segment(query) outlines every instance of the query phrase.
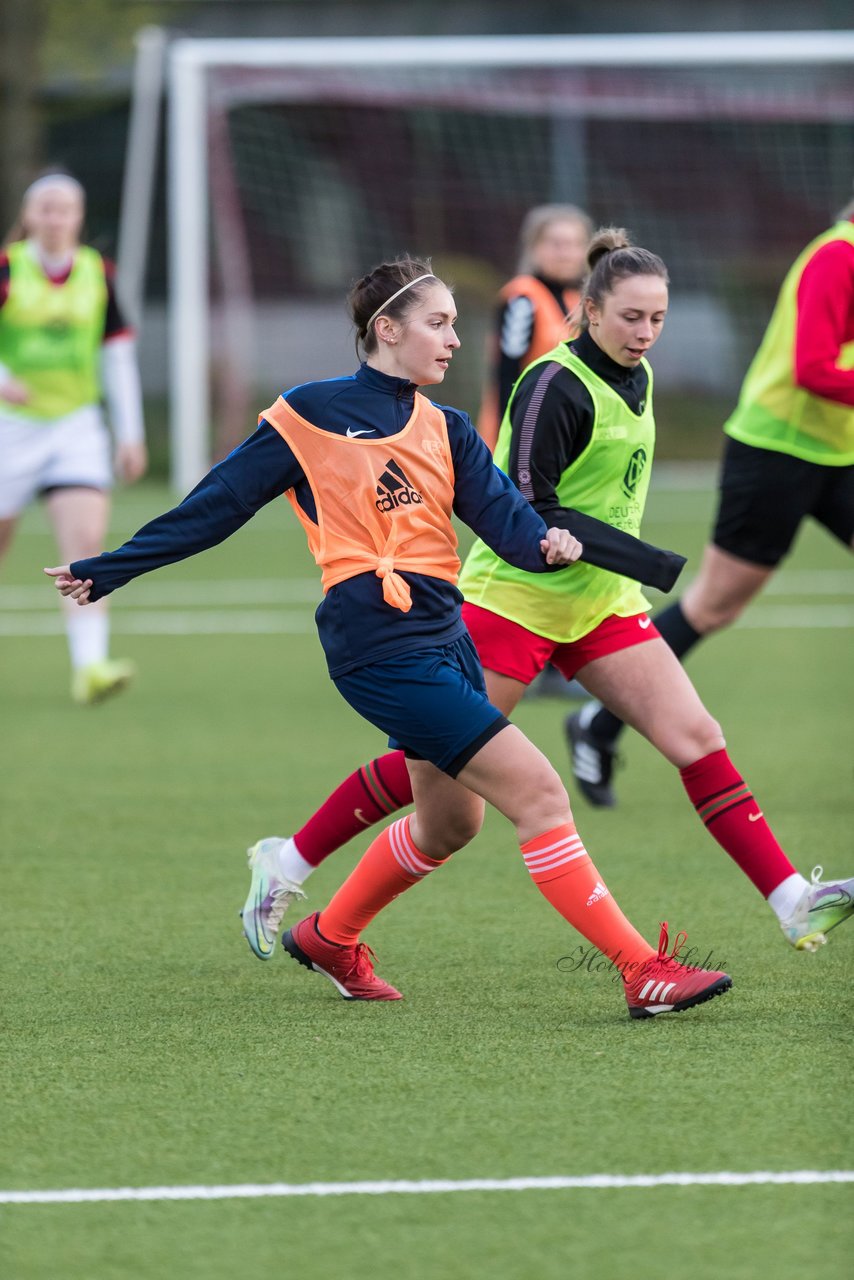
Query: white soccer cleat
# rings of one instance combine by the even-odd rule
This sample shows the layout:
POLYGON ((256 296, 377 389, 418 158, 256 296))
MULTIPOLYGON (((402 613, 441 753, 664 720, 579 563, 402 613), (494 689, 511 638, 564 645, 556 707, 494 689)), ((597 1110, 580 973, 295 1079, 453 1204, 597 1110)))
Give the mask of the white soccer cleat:
POLYGON ((286 841, 277 837, 269 837, 259 841, 247 851, 251 880, 250 890, 241 914, 244 934, 254 954, 261 960, 270 960, 274 952, 276 938, 284 915, 292 900, 305 900, 306 896, 301 887, 281 875, 278 853, 286 841))
POLYGON ((854 878, 833 882, 822 882, 820 878, 823 872, 822 866, 816 866, 812 871, 811 882, 803 892, 791 916, 779 923, 788 941, 795 949, 813 952, 826 943, 828 932, 854 914, 854 878))

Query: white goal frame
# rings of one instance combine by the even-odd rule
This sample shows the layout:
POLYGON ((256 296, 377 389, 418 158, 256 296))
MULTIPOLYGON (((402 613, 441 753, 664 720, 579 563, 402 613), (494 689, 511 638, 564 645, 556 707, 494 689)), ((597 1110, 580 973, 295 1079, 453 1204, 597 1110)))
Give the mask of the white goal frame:
POLYGON ((171 45, 169 57, 169 162, 168 171, 170 362, 170 444, 172 485, 183 493, 195 485, 209 467, 209 362, 210 340, 208 285, 209 256, 206 74, 209 69, 228 65, 282 70, 328 67, 590 67, 599 66, 652 67, 812 65, 854 63, 854 31, 821 31, 504 37, 311 38, 179 39, 171 45))

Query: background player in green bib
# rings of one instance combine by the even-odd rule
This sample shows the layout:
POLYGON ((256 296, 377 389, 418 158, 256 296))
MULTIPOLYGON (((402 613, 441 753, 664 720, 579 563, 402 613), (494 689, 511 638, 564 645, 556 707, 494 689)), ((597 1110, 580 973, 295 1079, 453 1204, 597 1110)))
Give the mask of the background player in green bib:
MULTIPOLYGON (((721 475, 718 513, 710 544, 705 549, 699 573, 680 600, 655 617, 660 633, 681 660, 705 636, 732 624, 761 590, 789 551, 804 519, 812 516, 849 549, 854 544, 854 201, 841 210, 836 223, 805 247, 785 277, 766 333, 745 377, 736 409, 725 425, 726 444, 721 475)), ((611 807, 615 802, 611 781, 614 756, 624 720, 612 710, 591 702, 566 721, 575 776, 584 795, 595 805, 611 807)))
MULTIPOLYGON (((121 479, 131 483, 146 470, 142 405, 133 334, 123 320, 115 297, 112 266, 94 249, 79 243, 85 204, 83 188, 71 175, 53 172, 35 181, 23 196, 19 233, 0 255, 0 558, 9 545, 20 513, 37 494, 43 496, 63 560, 100 552, 107 527, 112 476, 110 441, 101 409, 102 396, 107 400, 116 443, 115 465, 121 479)), ((109 660, 108 614, 105 602, 85 612, 63 603, 72 667, 72 695, 79 703, 94 703, 126 686, 133 673, 132 663, 109 660)))

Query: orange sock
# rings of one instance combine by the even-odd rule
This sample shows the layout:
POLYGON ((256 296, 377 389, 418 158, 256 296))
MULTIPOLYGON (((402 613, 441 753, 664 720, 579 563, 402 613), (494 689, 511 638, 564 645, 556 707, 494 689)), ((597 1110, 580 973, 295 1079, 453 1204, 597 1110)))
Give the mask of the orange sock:
POLYGON ((570 822, 543 833, 520 846, 526 866, 540 891, 557 911, 600 951, 620 967, 643 962, 656 953, 621 912, 587 853, 574 825, 570 822))
POLYGON ((320 914, 317 923, 319 933, 329 941, 343 945, 354 945, 362 931, 385 906, 445 861, 432 859, 418 850, 409 833, 410 815, 391 824, 376 837, 350 875, 320 914))

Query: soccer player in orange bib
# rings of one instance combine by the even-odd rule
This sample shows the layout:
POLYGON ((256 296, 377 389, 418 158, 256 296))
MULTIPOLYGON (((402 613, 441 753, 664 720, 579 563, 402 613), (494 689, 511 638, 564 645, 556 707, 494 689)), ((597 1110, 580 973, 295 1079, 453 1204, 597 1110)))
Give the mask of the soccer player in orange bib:
POLYGON ((527 212, 520 231, 520 257, 517 274, 502 287, 495 327, 487 353, 487 375, 476 426, 493 452, 505 410, 515 382, 528 365, 571 336, 586 268, 586 255, 593 227, 588 215, 574 205, 554 204, 536 206, 527 212))
MULTIPOLYGON (((346 701, 404 751, 416 809, 381 832, 326 908, 297 923, 282 939, 286 950, 304 966, 326 976, 346 999, 396 1000, 401 994, 376 974, 362 932, 385 906, 433 872, 479 832, 487 801, 513 823, 524 861, 537 887, 558 912, 621 970, 630 1016, 643 1018, 688 1008, 730 988, 728 974, 683 966, 667 949, 666 927, 656 952, 622 913, 576 831, 565 789, 547 759, 486 697, 482 668, 461 614, 454 512, 500 556, 532 574, 572 573, 584 548, 566 528, 549 527, 500 469, 466 415, 426 399, 417 388, 441 382, 458 346, 453 295, 426 262, 405 259, 383 264, 359 281, 350 295, 351 313, 366 360, 355 375, 293 387, 264 412, 256 433, 209 473, 181 505, 150 523, 115 552, 48 570, 61 593, 85 605, 144 572, 210 547, 246 522, 259 508, 284 492, 300 521, 320 568, 325 595, 316 618, 331 677, 346 701)), ((278 879, 266 863, 253 878, 257 898, 243 920, 255 952, 265 958, 274 941, 278 879)))

